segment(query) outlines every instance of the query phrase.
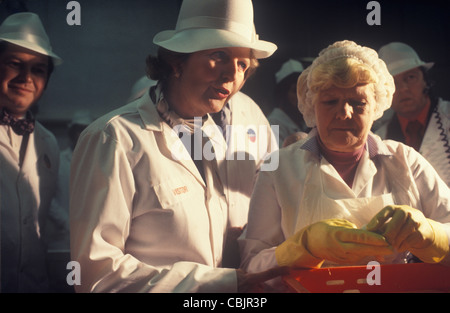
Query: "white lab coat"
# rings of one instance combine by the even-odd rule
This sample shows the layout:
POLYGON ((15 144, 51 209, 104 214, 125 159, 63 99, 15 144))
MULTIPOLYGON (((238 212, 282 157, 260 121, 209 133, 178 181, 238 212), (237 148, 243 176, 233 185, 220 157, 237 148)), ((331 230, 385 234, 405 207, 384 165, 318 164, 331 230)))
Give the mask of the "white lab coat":
MULTIPOLYGON (((319 155, 316 139, 317 132, 314 128, 307 138, 279 151, 280 165, 277 170, 270 172, 260 172, 251 201, 248 224, 246 235, 241 241, 243 265, 249 272, 255 272, 276 266, 275 251, 276 247, 296 232, 309 224, 330 218, 344 218, 360 227, 368 223, 372 217, 391 200, 396 204, 407 204, 423 212, 425 216, 442 223, 450 239, 450 190, 433 168, 423 157, 412 148, 394 141, 381 141, 377 135, 369 134, 367 148, 358 166, 352 188, 348 186, 330 163, 319 155), (339 207, 339 201, 345 200, 351 202, 351 199, 367 199, 369 204, 363 211, 359 208, 339 207), (324 191, 316 193, 313 188, 306 192, 307 186, 324 191), (331 210, 327 203, 336 203, 331 210), (303 203, 311 203, 309 207, 302 206, 303 203), (372 198, 377 200, 370 202, 372 198), (321 207, 322 202, 325 206, 321 207)), ((392 263, 403 262, 402 254, 389 259, 392 263)))
MULTIPOLYGON (((224 241, 229 226, 243 226, 246 222, 249 198, 253 187, 255 173, 263 157, 277 147, 262 111, 243 93, 236 94, 230 102, 233 126, 243 122, 239 128, 246 133, 228 137, 228 146, 233 148, 233 141, 245 140, 248 153, 253 154, 246 130, 253 129, 257 138, 268 137, 275 144, 254 160, 240 161, 218 161, 216 172, 223 184, 222 193, 209 191, 192 160, 174 130, 159 118, 154 102, 160 97, 156 91, 152 100, 148 94, 91 124, 81 136, 73 155, 71 175, 71 243, 72 259, 81 263, 81 285, 76 287, 76 291, 87 292, 123 291, 134 292, 235 292, 237 287, 235 269, 220 268, 224 241), (246 118, 266 126, 264 131, 248 122, 246 118), (178 147, 181 154, 173 157, 174 147, 178 147)), ((218 156, 224 156, 225 139, 214 123, 208 134, 218 156)))
MULTIPOLYGON (((433 112, 430 119, 419 151, 431 164, 436 170, 444 181, 450 186, 450 102, 439 99, 438 101, 437 110, 433 112)), ((387 120, 375 133, 385 140, 387 137, 388 127, 390 120, 387 120)))
POLYGON ((30 135, 22 167, 19 167, 18 142, 20 137, 12 133, 10 126, 0 126, 0 201, 1 223, 1 283, 3 292, 46 292, 48 287, 48 279, 45 258, 46 247, 45 240, 45 225, 48 211, 52 197, 55 191, 59 160, 59 149, 55 137, 38 122, 36 122, 35 129, 30 135))
POLYGON ((278 125, 278 146, 282 147, 284 140, 290 135, 303 130, 280 108, 274 108, 267 118, 271 125, 278 125))

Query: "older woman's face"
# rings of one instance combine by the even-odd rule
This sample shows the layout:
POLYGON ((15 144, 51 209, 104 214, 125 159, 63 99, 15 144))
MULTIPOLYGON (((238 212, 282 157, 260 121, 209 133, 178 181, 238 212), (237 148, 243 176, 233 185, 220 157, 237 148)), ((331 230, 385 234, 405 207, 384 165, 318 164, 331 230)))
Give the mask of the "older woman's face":
POLYGON ((251 49, 247 48, 222 48, 218 49, 206 50, 193 53, 181 66, 178 73, 178 77, 173 82, 171 93, 171 101, 170 105, 181 117, 188 118, 203 116, 208 113, 219 112, 234 94, 240 90, 244 83, 245 79, 245 74, 250 66, 251 49))
POLYGON ((352 88, 341 88, 333 87, 329 89, 321 91, 314 100, 317 127, 320 138, 327 148, 334 151, 343 152, 351 152, 356 150, 362 146, 366 141, 368 134, 373 123, 374 114, 376 106, 373 83, 365 85, 358 85, 352 88))

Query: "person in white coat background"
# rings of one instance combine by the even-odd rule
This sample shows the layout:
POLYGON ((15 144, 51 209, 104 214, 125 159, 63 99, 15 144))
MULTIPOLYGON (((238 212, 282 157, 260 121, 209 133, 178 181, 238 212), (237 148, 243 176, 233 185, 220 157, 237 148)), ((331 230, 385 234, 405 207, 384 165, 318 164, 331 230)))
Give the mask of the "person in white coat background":
POLYGON ((49 250, 58 251, 69 252, 70 248, 69 221, 69 197, 70 169, 73 152, 79 137, 82 132, 89 124, 94 122, 89 110, 82 109, 75 112, 67 127, 68 146, 60 152, 60 159, 57 186, 56 192, 53 198, 49 213, 49 226, 51 226, 51 233, 49 233, 49 241, 48 246, 49 250))
MULTIPOLYGON (((277 48, 274 44, 258 39, 253 22, 253 8, 250 0, 185 0, 182 4, 175 30, 161 31, 152 41, 160 47, 157 57, 149 56, 147 62, 149 77, 159 82, 140 98, 94 122, 81 135, 72 159, 70 216, 71 220, 71 258, 81 264, 81 285, 75 286, 77 292, 228 292, 245 291, 255 283, 279 274, 278 269, 250 275, 241 269, 223 268, 223 252, 228 230, 246 225, 248 204, 256 173, 267 154, 277 148, 276 140, 267 121, 259 108, 249 97, 239 92, 248 77, 257 68, 257 59, 269 57, 277 48), (220 126, 215 123, 208 113, 221 113, 220 126)), ((266 168, 261 166, 260 170, 270 170, 277 166, 276 157, 274 163, 266 168)))
MULTIPOLYGON (((414 149, 401 143, 389 140, 383 141, 377 136, 370 132, 374 120, 378 119, 390 105, 395 88, 393 79, 375 50, 344 40, 333 44, 322 50, 313 63, 299 76, 298 87, 299 107, 308 125, 313 128, 308 137, 279 151, 279 167, 274 171, 260 172, 251 201, 246 236, 241 241, 243 267, 250 272, 257 272, 277 265, 290 267, 317 268, 322 266, 365 265, 370 261, 385 263, 403 263, 409 260, 411 254, 425 262, 450 264, 449 249, 450 225, 450 190, 427 160, 414 149)), ((280 279, 271 281, 270 287, 281 291, 284 287, 280 279)))
POLYGON ((55 191, 59 162, 59 150, 55 136, 36 121, 30 112, 30 108, 39 100, 46 88, 54 66, 61 63, 61 59, 53 53, 48 37, 38 16, 32 13, 17 13, 6 18, 0 27, 0 174, 1 266, 1 292, 48 292, 48 275, 46 265, 46 251, 45 228, 50 202, 55 191))
POLYGON ((307 127, 302 115, 302 114, 298 112, 297 105, 297 94, 296 90, 297 80, 299 76, 304 69, 302 63, 293 59, 288 59, 275 74, 275 79, 274 98, 276 102, 276 106, 267 117, 271 125, 278 125, 279 134, 278 135, 278 143, 280 147, 282 147, 286 138, 296 133, 308 133, 311 129, 307 127))
POLYGON ((445 182, 450 186, 450 145, 449 141, 450 125, 450 102, 437 97, 433 93, 429 71, 435 63, 422 61, 414 49, 408 45, 400 42, 393 42, 379 48, 379 55, 385 62, 389 71, 394 78, 396 89, 393 97, 392 106, 393 116, 382 124, 375 132, 383 139, 391 139, 405 143, 413 147, 423 155, 433 166, 445 182))
POLYGON ((70 169, 73 151, 81 133, 93 120, 89 110, 86 109, 76 110, 67 126, 67 130, 68 146, 60 152, 60 158, 58 176, 56 189, 48 214, 48 219, 46 228, 48 247, 48 266, 53 270, 49 273, 50 277, 50 292, 73 292, 73 287, 67 284, 66 278, 67 274, 67 265, 70 261, 70 236, 69 213, 69 199, 70 169))
POLYGON ((147 75, 140 77, 133 85, 130 91, 130 96, 129 94, 128 102, 131 102, 143 96, 148 91, 150 87, 156 85, 157 83, 156 81, 149 79, 147 75))

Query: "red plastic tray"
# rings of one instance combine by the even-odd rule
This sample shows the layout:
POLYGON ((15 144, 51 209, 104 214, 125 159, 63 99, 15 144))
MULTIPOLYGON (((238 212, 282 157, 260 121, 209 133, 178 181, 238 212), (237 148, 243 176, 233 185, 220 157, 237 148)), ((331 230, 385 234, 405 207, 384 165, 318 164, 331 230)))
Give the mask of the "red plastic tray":
POLYGON ((438 264, 416 263, 409 264, 399 264, 379 265, 379 268, 364 266, 334 267, 315 269, 295 270, 288 276, 284 277, 285 282, 296 292, 325 293, 332 293, 355 292, 367 293, 416 292, 450 292, 450 266, 446 266, 438 264))

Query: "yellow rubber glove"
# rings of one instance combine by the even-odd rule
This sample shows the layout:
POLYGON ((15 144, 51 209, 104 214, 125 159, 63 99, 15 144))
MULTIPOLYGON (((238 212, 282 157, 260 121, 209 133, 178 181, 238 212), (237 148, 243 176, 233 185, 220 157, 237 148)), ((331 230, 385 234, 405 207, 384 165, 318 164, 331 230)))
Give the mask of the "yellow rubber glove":
POLYGON ((367 226, 367 230, 376 232, 384 236, 386 239, 398 252, 409 251, 423 261, 429 263, 439 263, 449 252, 449 243, 447 235, 441 224, 425 217, 422 212, 407 205, 391 205, 384 208, 371 220, 367 226))
POLYGON ((364 230, 359 229, 352 223, 346 220, 340 219, 328 219, 312 224, 299 231, 276 248, 275 255, 279 266, 308 267, 312 268, 321 266, 325 259, 340 264, 353 264, 369 256, 373 256, 378 259, 383 256, 388 255, 393 253, 391 246, 387 243, 384 237, 378 234, 364 230))

